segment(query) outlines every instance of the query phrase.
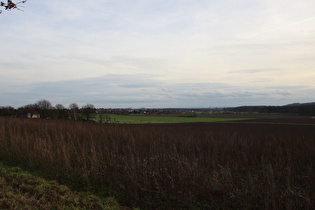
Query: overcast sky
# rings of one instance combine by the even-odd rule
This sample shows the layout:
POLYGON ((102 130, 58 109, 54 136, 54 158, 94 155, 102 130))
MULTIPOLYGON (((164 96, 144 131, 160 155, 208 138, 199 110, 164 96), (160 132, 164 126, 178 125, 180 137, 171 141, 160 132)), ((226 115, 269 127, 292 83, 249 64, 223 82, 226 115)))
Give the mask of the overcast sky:
POLYGON ((12 105, 16 108, 45 98, 54 105, 60 103, 67 106, 71 103, 85 104, 92 103, 97 107, 112 108, 142 107, 151 108, 182 107, 221 107, 247 105, 283 105, 296 102, 315 102, 315 0, 309 0, 132 0, 74 0, 60 1, 29 0, 24 4, 20 4, 24 12, 16 10, 8 11, 3 10, 0 16, 0 106, 12 105))

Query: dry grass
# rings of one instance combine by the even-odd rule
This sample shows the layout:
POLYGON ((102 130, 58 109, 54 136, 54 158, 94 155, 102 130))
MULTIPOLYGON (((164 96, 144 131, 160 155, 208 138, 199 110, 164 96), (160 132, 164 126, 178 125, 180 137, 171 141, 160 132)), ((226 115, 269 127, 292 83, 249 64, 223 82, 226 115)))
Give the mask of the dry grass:
POLYGON ((92 186, 95 191, 105 189, 110 190, 119 197, 120 201, 130 206, 137 206, 145 208, 218 208, 303 209, 315 209, 315 174, 314 170, 315 150, 315 130, 313 126, 255 125, 223 124, 214 126, 214 124, 192 125, 105 125, 89 123, 80 123, 65 121, 52 121, 0 118, 0 149, 2 157, 21 161, 31 167, 37 167, 49 171, 65 171, 63 175, 75 181, 79 184, 92 186))
POLYGON ((112 198, 104 201, 88 193, 73 191, 67 187, 59 184, 55 181, 46 181, 40 178, 35 177, 19 168, 14 167, 14 168, 6 166, 0 163, 0 208, 3 209, 109 209, 122 209, 112 198))

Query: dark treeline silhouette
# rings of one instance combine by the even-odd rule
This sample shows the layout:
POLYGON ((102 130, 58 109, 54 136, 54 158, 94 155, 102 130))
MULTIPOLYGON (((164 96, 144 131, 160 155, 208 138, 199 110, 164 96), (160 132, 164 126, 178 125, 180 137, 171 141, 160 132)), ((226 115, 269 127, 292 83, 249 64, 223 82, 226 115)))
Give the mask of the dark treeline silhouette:
POLYGON ((249 112, 268 113, 287 113, 305 115, 315 115, 315 102, 311 103, 298 103, 290 104, 282 106, 243 106, 227 108, 223 109, 226 111, 243 112, 249 112))
POLYGON ((93 104, 88 103, 80 108, 77 103, 71 103, 67 108, 61 104, 52 105, 49 101, 44 99, 45 100, 40 100, 33 104, 29 104, 16 109, 11 106, 0 106, 0 116, 7 116, 49 119, 64 119, 88 121, 93 120, 95 113, 106 114, 118 114, 122 115, 137 114, 174 114, 187 113, 182 116, 192 116, 192 113, 199 112, 205 113, 218 111, 218 113, 227 113, 231 112, 242 113, 246 112, 249 113, 284 113, 304 115, 315 115, 315 102, 309 103, 295 103, 282 106, 245 106, 222 108, 196 108, 192 109, 182 108, 153 109, 144 109, 146 108, 134 109, 129 108, 123 109, 103 109, 105 108, 96 109, 93 104))
POLYGON ((70 104, 68 108, 61 104, 56 104, 54 107, 49 101, 44 99, 45 100, 40 100, 33 104, 29 104, 16 109, 10 106, 0 106, 0 116, 6 116, 26 118, 31 118, 54 119, 60 119, 81 120, 90 120, 96 112, 96 110, 93 104, 87 104, 79 108, 79 106, 75 103, 70 104))
POLYGON ((13 107, 9 106, 0 106, 0 116, 11 116, 16 114, 16 111, 13 107))

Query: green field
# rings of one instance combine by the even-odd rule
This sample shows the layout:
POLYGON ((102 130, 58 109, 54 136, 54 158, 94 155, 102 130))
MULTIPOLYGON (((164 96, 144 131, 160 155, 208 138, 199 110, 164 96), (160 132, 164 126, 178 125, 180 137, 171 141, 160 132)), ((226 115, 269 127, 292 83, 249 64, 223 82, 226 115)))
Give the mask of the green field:
MULTIPOLYGON (((137 124, 148 123, 183 123, 204 122, 224 122, 229 121, 248 120, 252 118, 212 118, 192 117, 177 117, 169 116, 171 117, 160 116, 162 117, 157 116, 153 116, 133 115, 134 116, 126 115, 115 115, 109 114, 111 115, 105 115, 102 117, 106 116, 107 118, 106 122, 119 123, 137 124)), ((100 118, 99 114, 96 118, 97 122, 100 118)))

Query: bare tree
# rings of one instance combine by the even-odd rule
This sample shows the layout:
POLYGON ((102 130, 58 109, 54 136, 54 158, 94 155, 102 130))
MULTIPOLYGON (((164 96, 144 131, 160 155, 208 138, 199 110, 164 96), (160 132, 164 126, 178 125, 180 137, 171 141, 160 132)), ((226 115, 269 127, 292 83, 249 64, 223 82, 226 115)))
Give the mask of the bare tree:
POLYGON ((82 113, 88 121, 92 119, 91 118, 96 112, 96 110, 93 104, 87 104, 83 106, 82 105, 81 111, 82 113))
POLYGON ((58 104, 54 107, 56 107, 57 117, 59 119, 68 119, 68 113, 66 108, 61 104, 58 104))
POLYGON ((52 107, 51 103, 47 100, 43 99, 44 100, 40 100, 35 103, 40 109, 48 110, 53 108, 52 107))
POLYGON ((61 104, 57 104, 56 107, 57 110, 62 110, 66 108, 61 104))
POLYGON ((41 100, 35 103, 34 105, 38 111, 39 111, 40 115, 41 118, 45 118, 46 119, 51 117, 51 112, 53 107, 49 101, 44 99, 45 100, 41 100))
POLYGON ((15 115, 16 110, 12 107, 10 106, 6 106, 4 107, 0 106, 0 115, 3 116, 11 116, 15 115))
MULTIPOLYGON (((8 0, 7 3, 2 2, 0 3, 0 7, 4 7, 5 9, 6 10, 11 11, 9 10, 15 9, 23 11, 23 10, 19 8, 24 6, 19 5, 21 6, 18 5, 24 3, 28 0, 21 1, 16 3, 14 3, 10 0, 8 0)), ((2 12, 2 10, 0 10, 0 15, 2 12)))
POLYGON ((76 103, 72 103, 69 105, 70 113, 70 118, 73 120, 77 120, 78 118, 79 107, 76 103))

